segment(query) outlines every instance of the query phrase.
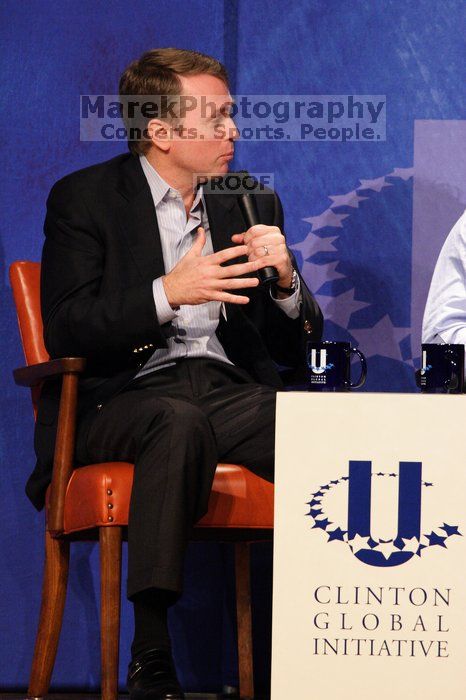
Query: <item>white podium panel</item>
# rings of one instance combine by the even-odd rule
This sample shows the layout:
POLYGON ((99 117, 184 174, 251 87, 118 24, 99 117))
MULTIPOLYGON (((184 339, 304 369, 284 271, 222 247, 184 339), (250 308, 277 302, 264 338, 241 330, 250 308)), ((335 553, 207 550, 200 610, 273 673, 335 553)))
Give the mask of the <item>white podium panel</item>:
POLYGON ((272 664, 272 700, 440 700, 465 700, 466 688, 466 396, 441 396, 382 394, 279 393, 277 401, 277 423, 272 664))

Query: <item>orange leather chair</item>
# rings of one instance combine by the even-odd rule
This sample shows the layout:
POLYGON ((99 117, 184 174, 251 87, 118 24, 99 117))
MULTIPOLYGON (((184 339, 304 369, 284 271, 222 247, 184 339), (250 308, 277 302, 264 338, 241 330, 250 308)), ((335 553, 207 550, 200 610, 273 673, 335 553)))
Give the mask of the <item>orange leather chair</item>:
MULTIPOLYGON (((101 609, 101 684, 103 700, 116 700, 118 693, 118 669, 121 573, 121 548, 128 520, 128 512, 134 465, 121 462, 93 464, 73 470, 74 438, 78 380, 86 361, 81 358, 66 358, 50 360, 43 343, 40 303, 40 263, 15 261, 10 268, 10 276, 27 366, 13 371, 16 384, 31 388, 35 413, 43 380, 62 374, 62 387, 52 482, 47 493, 46 508, 45 561, 41 609, 28 692, 29 697, 40 698, 47 694, 54 665, 62 621, 67 586, 70 541, 99 539, 100 547, 101 609)), ((235 541, 239 675, 241 696, 251 698, 254 694, 253 683, 249 542, 272 538, 273 518, 273 486, 241 466, 228 464, 219 464, 215 475, 208 512, 194 528, 193 539, 235 541)))

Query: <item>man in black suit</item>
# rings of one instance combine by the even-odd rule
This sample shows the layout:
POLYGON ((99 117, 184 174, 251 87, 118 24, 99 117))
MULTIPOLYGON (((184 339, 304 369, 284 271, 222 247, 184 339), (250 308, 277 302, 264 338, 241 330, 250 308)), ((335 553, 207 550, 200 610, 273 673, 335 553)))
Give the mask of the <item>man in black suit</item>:
MULTIPOLYGON (((205 513, 217 461, 239 462, 268 480, 273 480, 275 394, 284 387, 277 367, 303 369, 306 339, 320 339, 323 321, 318 306, 295 268, 283 235, 283 214, 278 196, 269 190, 255 197, 261 223, 248 229, 234 194, 204 194, 203 187, 211 175, 226 175, 238 134, 230 115, 232 100, 224 67, 214 59, 192 51, 161 49, 148 52, 128 67, 119 83, 121 95, 208 95, 216 108, 206 116, 198 107, 179 117, 146 119, 144 137, 130 143, 131 153, 69 175, 54 185, 48 200, 42 266, 41 293, 45 343, 51 357, 80 356, 87 358, 87 369, 80 385, 76 465, 102 461, 125 460, 136 463, 128 532, 128 597, 134 602, 135 634, 127 682, 131 700, 159 700, 184 697, 173 668, 167 625, 167 607, 180 596, 183 557, 190 528, 205 513), (279 279, 273 289, 260 285, 256 272, 267 265, 277 268, 279 279), (197 136, 187 141, 184 128, 197 136)), ((58 387, 54 383, 44 387, 39 408, 36 436, 37 466, 26 487, 36 507, 42 507, 44 491, 49 481, 58 403, 58 387)))

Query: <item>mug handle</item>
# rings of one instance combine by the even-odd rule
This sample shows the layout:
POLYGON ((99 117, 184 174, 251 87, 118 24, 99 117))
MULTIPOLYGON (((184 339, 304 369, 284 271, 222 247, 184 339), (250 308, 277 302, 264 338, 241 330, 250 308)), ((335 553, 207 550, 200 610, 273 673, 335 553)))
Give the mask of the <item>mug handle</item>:
POLYGON ((350 348, 350 355, 354 354, 358 355, 361 365, 361 373, 359 378, 356 383, 349 382, 348 384, 349 388, 359 388, 363 386, 366 380, 367 374, 367 364, 366 359, 363 353, 359 350, 355 348, 350 348))
MULTIPOLYGON (((458 366, 454 359, 450 359, 451 370, 451 374, 450 379, 445 381, 445 388, 447 392, 454 391, 458 388, 460 379, 458 370, 458 366)), ((449 354, 454 354, 450 352, 452 351, 448 351, 449 354)))

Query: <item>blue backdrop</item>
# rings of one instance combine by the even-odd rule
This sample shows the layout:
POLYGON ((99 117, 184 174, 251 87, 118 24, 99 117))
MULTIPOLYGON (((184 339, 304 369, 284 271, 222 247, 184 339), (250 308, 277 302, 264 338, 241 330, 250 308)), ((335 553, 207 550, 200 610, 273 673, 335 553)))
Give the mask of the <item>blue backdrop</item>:
MULTIPOLYGON (((15 388, 10 371, 23 362, 6 268, 15 259, 40 260, 45 200, 52 183, 69 171, 112 157, 123 150, 122 145, 79 141, 79 94, 115 94, 120 73, 131 60, 152 47, 175 46, 208 52, 226 63, 235 91, 244 94, 381 94, 387 96, 387 141, 374 143, 307 142, 239 142, 234 167, 275 174, 275 184, 284 204, 287 235, 311 288, 317 295, 327 317, 325 334, 328 339, 351 339, 369 356, 368 390, 414 391, 413 372, 419 353, 417 332, 410 338, 425 301, 421 293, 412 298, 424 227, 419 225, 435 191, 445 202, 434 234, 442 238, 466 204, 465 185, 448 192, 451 174, 446 167, 436 182, 436 152, 422 127, 423 119, 434 125, 464 119, 464 3, 459 0, 372 1, 300 0, 293 3, 201 0, 179 1, 36 2, 18 3, 8 0, 2 4, 1 36, 3 53, 1 131, 4 135, 1 234, 1 342, 2 406, 0 496, 0 690, 26 687, 40 597, 43 515, 36 513, 23 494, 24 482, 33 465, 31 405, 26 391, 15 388), (416 181, 416 161, 422 164, 422 180, 416 181), (413 210, 413 180, 418 193, 413 210), (432 187, 420 187, 430 177, 432 187)), ((236 681, 231 549, 225 545, 191 545, 186 568, 186 593, 170 617, 180 678, 189 690, 213 690, 236 681)), ((54 686, 95 689, 99 683, 97 547, 79 544, 72 559, 71 580, 54 686)), ((264 690, 268 685, 271 591, 271 548, 260 544, 254 554, 254 579, 257 685, 264 690)), ((123 601, 121 676, 123 682, 133 625, 129 605, 123 601)))

